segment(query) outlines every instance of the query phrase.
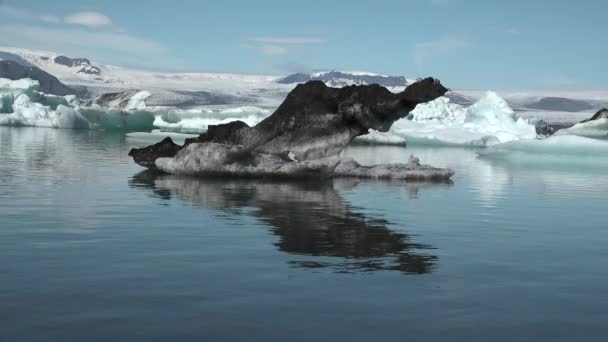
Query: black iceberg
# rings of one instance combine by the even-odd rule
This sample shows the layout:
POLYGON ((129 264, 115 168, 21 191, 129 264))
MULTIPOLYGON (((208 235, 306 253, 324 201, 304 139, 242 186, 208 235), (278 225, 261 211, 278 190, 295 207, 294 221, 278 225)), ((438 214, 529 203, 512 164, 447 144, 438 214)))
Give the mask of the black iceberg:
POLYGON ((178 145, 168 138, 156 144, 140 149, 132 149, 129 153, 136 163, 147 168, 160 170, 168 173, 213 176, 262 177, 348 177, 414 180, 448 180, 453 174, 453 170, 421 165, 414 156, 406 163, 371 166, 363 166, 351 159, 344 159, 339 156, 340 152, 358 136, 366 134, 372 129, 386 133, 395 121, 404 117, 419 104, 434 100, 449 91, 435 78, 426 78, 408 86, 402 93, 393 93, 379 85, 350 86, 342 88, 332 88, 319 81, 312 81, 296 86, 272 115, 253 127, 239 121, 209 127, 208 131, 193 139, 188 139, 184 145, 178 145))

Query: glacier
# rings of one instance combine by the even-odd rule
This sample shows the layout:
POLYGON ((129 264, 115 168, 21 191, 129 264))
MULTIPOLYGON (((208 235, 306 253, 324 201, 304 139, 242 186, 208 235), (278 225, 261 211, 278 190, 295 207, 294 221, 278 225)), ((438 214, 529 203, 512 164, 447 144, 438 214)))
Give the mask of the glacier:
POLYGON ((417 106, 410 114, 407 119, 397 121, 391 130, 393 134, 406 138, 410 142, 425 144, 450 145, 464 146, 485 147, 516 140, 525 139, 535 139, 537 135, 535 126, 526 120, 517 117, 515 113, 504 100, 494 92, 487 92, 481 99, 466 109, 458 104, 451 103, 447 97, 442 97, 428 103, 417 106))

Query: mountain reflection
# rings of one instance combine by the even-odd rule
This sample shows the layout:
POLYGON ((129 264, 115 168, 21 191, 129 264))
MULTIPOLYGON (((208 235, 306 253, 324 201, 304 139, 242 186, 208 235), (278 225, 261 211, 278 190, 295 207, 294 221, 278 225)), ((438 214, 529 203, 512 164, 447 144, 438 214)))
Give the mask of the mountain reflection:
MULTIPOLYGON (((279 240, 275 244, 279 250, 292 254, 318 257, 309 261, 290 261, 290 267, 315 268, 328 268, 338 272, 366 272, 384 270, 393 270, 408 274, 423 274, 432 272, 438 258, 425 252, 433 249, 430 245, 414 243, 408 234, 395 232, 389 229, 390 223, 383 219, 369 217, 349 205, 340 195, 336 188, 352 188, 358 183, 344 180, 305 182, 279 182, 259 180, 233 180, 203 179, 157 174, 146 170, 134 176, 129 182, 131 187, 151 190, 153 196, 166 200, 174 197, 195 205, 234 215, 249 215, 266 222, 279 240)), ((420 185, 399 183, 407 189, 414 198, 420 185)))

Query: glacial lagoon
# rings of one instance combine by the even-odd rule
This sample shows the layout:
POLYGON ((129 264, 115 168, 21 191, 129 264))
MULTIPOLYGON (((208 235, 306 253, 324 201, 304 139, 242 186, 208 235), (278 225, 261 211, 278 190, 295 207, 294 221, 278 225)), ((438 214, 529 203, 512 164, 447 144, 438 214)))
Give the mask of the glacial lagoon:
POLYGON ((149 173, 133 163, 127 151, 150 143, 125 137, 125 133, 88 130, 0 127, 0 321, 0 340, 112 341, 129 336, 141 340, 253 340, 264 335, 264 340, 426 340, 511 341, 515 340, 604 341, 608 330, 608 297, 606 201, 608 157, 573 153, 559 157, 543 154, 482 153, 488 149, 427 146, 351 146, 343 153, 365 164, 404 162, 413 153, 424 163, 456 170, 450 182, 435 184, 342 179, 327 181, 281 181, 201 179, 149 173))

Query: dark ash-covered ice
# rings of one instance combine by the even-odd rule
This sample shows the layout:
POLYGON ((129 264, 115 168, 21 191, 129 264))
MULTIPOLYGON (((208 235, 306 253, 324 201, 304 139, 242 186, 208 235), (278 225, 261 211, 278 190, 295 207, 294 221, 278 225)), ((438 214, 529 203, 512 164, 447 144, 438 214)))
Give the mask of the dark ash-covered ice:
POLYGON ((133 149, 128 153, 139 165, 169 173, 208 176, 259 177, 349 177, 417 180, 448 180, 453 174, 453 170, 421 165, 416 158, 412 158, 406 163, 372 166, 362 166, 353 160, 340 158, 340 152, 358 136, 366 134, 372 129, 382 132, 387 132, 395 121, 406 116, 418 104, 434 100, 448 91, 437 79, 427 78, 410 85, 403 92, 396 94, 379 85, 352 86, 341 88, 332 88, 319 81, 311 81, 297 86, 272 115, 253 127, 239 121, 209 127, 207 132, 194 139, 190 139, 182 146, 174 144, 169 138, 154 145, 139 149, 133 149))

